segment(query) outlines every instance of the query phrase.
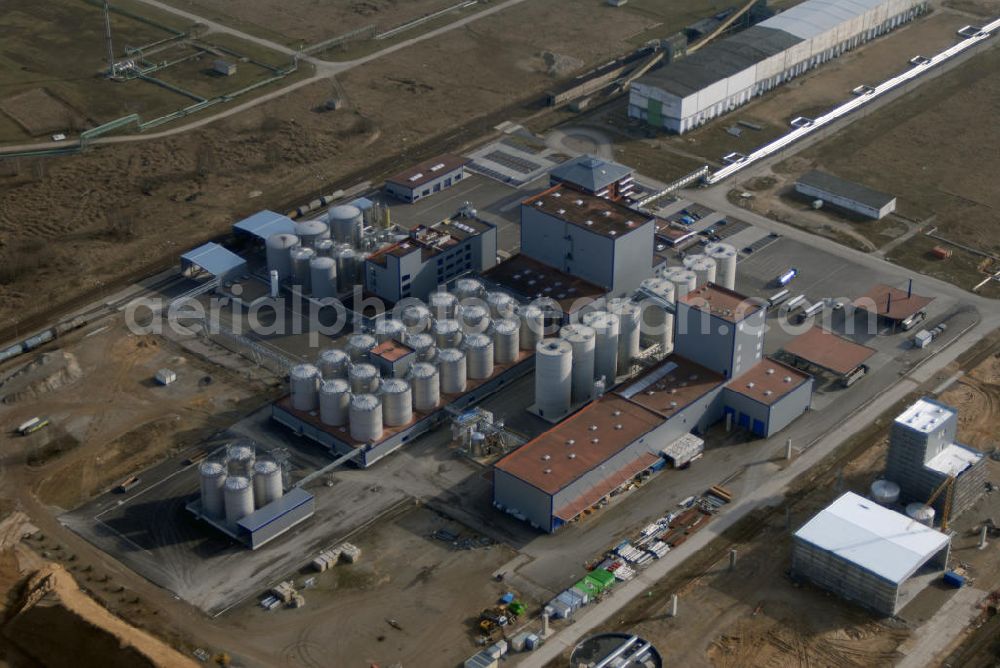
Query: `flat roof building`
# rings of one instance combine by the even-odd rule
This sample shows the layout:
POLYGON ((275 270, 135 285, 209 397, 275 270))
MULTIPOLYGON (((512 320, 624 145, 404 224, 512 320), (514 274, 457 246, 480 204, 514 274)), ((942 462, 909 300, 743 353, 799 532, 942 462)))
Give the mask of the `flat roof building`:
POLYGON ((465 166, 469 161, 463 157, 447 154, 426 161, 390 177, 386 182, 386 192, 401 200, 412 203, 452 186, 466 177, 465 166))
POLYGON ((893 616, 933 579, 940 577, 947 565, 950 549, 950 538, 944 534, 852 492, 847 492, 814 517, 793 535, 792 570, 793 574, 884 616, 893 616))
POLYGON ((576 312, 580 307, 604 296, 607 291, 602 287, 544 264, 522 253, 518 253, 482 274, 483 279, 506 290, 524 304, 541 298, 550 298, 555 300, 565 314, 576 312))
POLYGON ((808 330, 790 341, 783 349, 785 353, 808 364, 821 368, 838 376, 846 376, 859 367, 876 353, 875 349, 854 342, 814 325, 808 330))
POLYGON ((904 290, 883 284, 876 284, 864 295, 854 300, 854 306, 868 311, 894 323, 902 323, 925 309, 934 299, 913 293, 912 289, 904 290))
POLYGON ((807 374, 770 358, 766 357, 726 385, 723 394, 724 414, 732 414, 734 425, 748 430, 756 436, 766 438, 780 431, 801 415, 810 406, 813 387, 813 378, 807 374))
POLYGON ((737 377, 758 362, 763 354, 765 308, 762 303, 711 282, 677 299, 676 308, 674 348, 677 353, 713 370, 727 378, 737 377))
POLYGON ((796 181, 795 188, 796 192, 811 198, 820 200, 851 212, 875 219, 880 219, 893 212, 896 207, 896 197, 818 170, 813 170, 804 174, 796 181))

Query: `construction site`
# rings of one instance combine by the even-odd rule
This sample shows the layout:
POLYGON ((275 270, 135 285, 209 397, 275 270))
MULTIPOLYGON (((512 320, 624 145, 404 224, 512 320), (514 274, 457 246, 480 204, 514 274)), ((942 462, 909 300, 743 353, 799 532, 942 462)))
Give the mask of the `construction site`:
POLYGON ((2 56, 59 74, 42 87, 27 65, 12 68, 0 114, 0 192, 0 393, 2 485, 0 660, 16 665, 232 665, 551 666, 988 664, 998 599, 995 511, 998 476, 998 269, 985 229, 991 193, 957 158, 976 149, 969 136, 919 141, 984 114, 1000 22, 975 3, 868 0, 688 4, 675 10, 644 2, 375 2, 323 7, 156 2, 65 2, 65 8, 22 6, 5 18, 22 35, 40 20, 84 25, 71 73, 52 61, 59 47, 17 40, 2 56), (59 628, 60 643, 41 643, 47 625, 59 628))

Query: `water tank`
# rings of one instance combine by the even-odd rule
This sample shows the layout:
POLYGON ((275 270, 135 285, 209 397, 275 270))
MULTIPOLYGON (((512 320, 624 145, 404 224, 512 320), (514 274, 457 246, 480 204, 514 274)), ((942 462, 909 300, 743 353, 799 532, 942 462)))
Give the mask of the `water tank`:
POLYGON ((377 342, 374 336, 361 332, 350 335, 348 339, 345 350, 346 350, 351 360, 356 362, 361 361, 368 360, 371 350, 376 346, 377 342))
POLYGON ((571 324, 562 328, 560 334, 561 338, 571 345, 573 354, 572 375, 572 402, 582 402, 592 398, 593 386, 595 375, 595 357, 596 335, 594 329, 588 326, 580 324, 571 324))
POLYGON ((935 512, 934 508, 925 504, 918 502, 907 504, 906 509, 907 516, 916 521, 929 527, 934 525, 935 512))
POLYGON ((304 292, 308 293, 310 289, 310 264, 316 253, 313 249, 305 247, 300 247, 291 250, 292 274, 292 283, 301 287, 304 292))
POLYGON ((483 333, 473 333, 466 336, 463 343, 467 352, 467 373, 469 379, 482 380, 489 378, 494 372, 494 347, 492 338, 488 335, 483 333))
POLYGON ((283 496, 282 470, 277 463, 271 460, 260 460, 255 463, 253 469, 253 494, 256 509, 263 507, 283 496))
POLYGON ((695 273, 682 267, 670 267, 664 273, 662 277, 675 285, 675 293, 677 300, 685 296, 697 287, 697 277, 695 273))
POLYGON ((694 271, 696 278, 696 286, 699 287, 706 285, 708 283, 715 283, 717 271, 715 260, 711 258, 703 256, 688 267, 690 271, 694 271))
POLYGON ((884 506, 891 506, 898 502, 900 494, 900 489, 899 485, 891 481, 882 479, 876 480, 871 484, 870 491, 872 499, 877 503, 884 506))
POLYGON ((350 357, 346 351, 338 349, 326 349, 321 352, 318 359, 318 366, 323 379, 342 378, 346 378, 350 364, 350 357))
POLYGON ((466 354, 463 350, 452 348, 444 348, 439 350, 438 357, 438 362, 440 374, 440 391, 445 394, 454 394, 464 392, 466 388, 467 372, 466 354))
POLYGON ((351 390, 354 394, 371 394, 377 391, 379 384, 380 378, 378 370, 374 365, 366 363, 356 363, 351 366, 348 377, 350 382, 351 390))
POLYGON ((319 391, 319 411, 321 423, 331 426, 342 426, 347 423, 351 389, 350 383, 346 379, 340 378, 334 378, 322 382, 319 391))
POLYGON ((559 418, 568 413, 571 405, 572 383, 573 350, 571 344, 565 340, 552 338, 540 341, 536 346, 535 365, 535 406, 541 416, 550 419, 559 418))
POLYGON ((402 321, 406 327, 408 332, 412 334, 426 332, 430 326, 431 318, 431 312, 429 308, 422 304, 412 304, 405 307, 402 312, 401 317, 402 321))
POLYGON ((417 361, 426 362, 431 362, 435 361, 437 351, 436 342, 433 336, 427 333, 415 333, 408 335, 406 344, 415 351, 417 361))
POLYGON ((337 263, 337 269, 338 291, 342 292, 350 290, 354 287, 355 283, 354 279, 356 272, 356 263, 357 261, 355 252, 350 246, 339 246, 333 252, 333 257, 337 263))
POLYGON ((209 517, 220 518, 224 515, 224 488, 226 477, 226 469, 220 462, 206 461, 201 464, 199 469, 200 477, 200 496, 203 513, 209 517))
POLYGON ((436 344, 439 349, 446 348, 455 348, 460 345, 462 338, 462 330, 461 325, 457 320, 447 319, 439 319, 434 322, 432 326, 432 333, 435 339, 436 344))
POLYGON ((617 371, 618 375, 624 375, 629 373, 632 364, 632 360, 639 356, 641 348, 640 343, 640 321, 641 309, 639 305, 628 299, 618 298, 608 301, 608 311, 619 317, 619 328, 617 371))
POLYGON ((383 418, 386 426, 395 427, 407 424, 412 420, 412 393, 410 383, 402 379, 393 378, 385 380, 382 384, 381 389, 383 408, 383 418))
POLYGON ((383 318, 375 321, 374 334, 377 342, 380 343, 390 340, 394 340, 404 344, 406 337, 406 326, 402 321, 390 318, 383 318))
POLYGON ((317 299, 336 298, 337 292, 336 261, 330 257, 314 256, 310 262, 310 286, 312 296, 317 299))
POLYGON ((482 282, 476 279, 468 278, 460 278, 455 283, 452 292, 461 303, 468 299, 479 299, 483 297, 485 290, 482 282))
POLYGON ((519 355, 520 325, 518 321, 512 318, 507 318, 494 321, 493 326, 494 358, 495 364, 510 364, 516 361, 519 355))
POLYGON ((720 242, 711 242, 705 248, 705 254, 716 261, 717 266, 716 283, 731 290, 735 289, 738 254, 737 249, 728 243, 720 242))
POLYGON ((254 510, 253 490, 249 478, 242 476, 230 476, 225 480, 224 495, 225 518, 228 525, 235 526, 238 521, 251 514, 254 510))
POLYGON ((330 239, 330 234, 328 226, 323 222, 319 220, 310 220, 306 221, 295 222, 294 234, 299 237, 302 246, 315 249, 318 242, 323 239, 330 239))
POLYGON ((430 294, 428 301, 428 305, 434 317, 440 319, 450 319, 454 318, 457 310, 458 300, 456 296, 447 292, 435 292, 430 294))
POLYGON ((239 440, 227 446, 226 453, 226 463, 228 475, 249 477, 252 473, 252 469, 255 459, 255 454, 252 442, 248 440, 239 440))
POLYGON ((337 242, 356 246, 360 244, 363 224, 363 213, 358 207, 351 205, 341 205, 331 207, 327 214, 331 235, 337 242))
POLYGON ((352 439, 361 442, 372 442, 381 439, 383 432, 383 426, 382 405, 378 397, 373 394, 355 394, 351 400, 349 412, 350 434, 352 439))
POLYGON ((491 291, 486 294, 486 301, 493 319, 498 319, 509 318, 513 316, 517 306, 517 302, 509 294, 498 291, 491 291))
POLYGON ((489 312, 488 308, 482 305, 476 304, 463 306, 460 310, 460 319, 462 323, 463 329, 466 333, 481 333, 487 330, 490 323, 489 312))
POLYGON ((279 277, 282 280, 289 279, 292 275, 291 251, 301 244, 297 236, 290 234, 273 234, 266 240, 266 259, 268 271, 274 270, 278 271, 279 277))
POLYGON ((314 248, 318 256, 325 257, 332 257, 335 246, 335 243, 332 239, 327 238, 316 241, 314 248))
POLYGON ((545 320, 545 311, 539 306, 533 304, 519 309, 520 325, 519 344, 522 350, 535 350, 538 342, 544 336, 545 320))
POLYGON ((320 373, 318 368, 310 364, 300 364, 293 367, 290 371, 290 386, 291 404, 294 409, 307 412, 315 410, 317 406, 317 392, 320 373))
POLYGON ((584 315, 582 319, 583 324, 593 329, 595 333, 595 379, 604 377, 608 386, 614 385, 617 371, 619 330, 620 326, 618 317, 605 311, 593 311, 584 315))
POLYGON ((440 400, 440 376, 436 365, 424 362, 417 362, 411 365, 409 372, 411 383, 414 409, 423 412, 433 411, 437 406, 440 400))

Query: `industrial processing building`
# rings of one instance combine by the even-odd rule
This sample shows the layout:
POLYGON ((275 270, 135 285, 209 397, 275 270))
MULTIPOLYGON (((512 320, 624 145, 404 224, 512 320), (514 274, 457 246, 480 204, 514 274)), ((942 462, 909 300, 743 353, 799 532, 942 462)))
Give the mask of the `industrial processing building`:
POLYGON ((633 170, 626 166, 589 155, 583 155, 562 163, 550 172, 550 186, 564 184, 588 194, 616 201, 631 193, 635 186, 633 170))
POLYGON ((469 160, 453 155, 444 155, 424 162, 395 175, 386 181, 386 191, 398 199, 411 203, 450 187, 465 178, 465 166, 469 160))
POLYGON ((926 10, 928 0, 807 0, 735 35, 714 42, 692 55, 663 67, 636 80, 631 87, 628 116, 682 134, 746 103, 755 97, 912 19, 926 10))
POLYGON ((933 579, 940 578, 946 567, 950 550, 950 538, 944 534, 854 493, 847 492, 814 517, 793 535, 792 570, 793 574, 882 615, 893 616, 933 579))
POLYGON ((838 208, 870 218, 879 220, 896 210, 896 197, 818 170, 813 170, 802 175, 795 183, 795 191, 800 194, 833 205, 838 208))

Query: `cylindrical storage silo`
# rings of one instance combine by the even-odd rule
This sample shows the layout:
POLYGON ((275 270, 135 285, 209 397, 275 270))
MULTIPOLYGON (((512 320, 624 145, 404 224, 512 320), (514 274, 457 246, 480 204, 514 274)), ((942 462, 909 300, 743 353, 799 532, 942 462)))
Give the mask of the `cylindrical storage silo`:
POLYGON ((378 397, 373 394, 357 394, 352 397, 349 412, 350 434, 352 439, 361 442, 372 442, 381 439, 383 432, 383 424, 382 405, 378 397))
POLYGON ((417 362, 411 365, 409 372, 411 383, 414 410, 425 412, 430 412, 437 408, 440 401, 440 376, 437 366, 431 363, 417 362))
POLYGON ((354 287, 355 283, 354 279, 356 272, 356 257, 355 252, 350 246, 339 246, 333 252, 333 257, 337 263, 337 270, 338 291, 342 292, 350 290, 354 287))
POLYGON ((346 378, 351 361, 348 353, 343 350, 337 349, 326 349, 321 352, 318 359, 318 366, 323 379, 346 378))
POLYGON ((515 313, 517 302, 509 294, 498 291, 492 291, 486 293, 486 300, 492 319, 503 319, 512 317, 515 313))
POLYGON ((683 267, 690 270, 692 265, 698 262, 707 256, 703 253, 688 253, 683 257, 682 262, 683 267))
POLYGON ((488 327, 490 322, 489 315, 489 310, 484 306, 476 304, 462 306, 460 313, 463 330, 467 333, 483 333, 488 327))
POLYGON ((434 318, 441 319, 454 319, 457 310, 458 300, 456 296, 447 292, 435 292, 430 294, 428 301, 428 305, 434 318))
POLYGON ((689 270, 694 272, 696 277, 696 286, 700 287, 710 283, 715 283, 717 271, 715 260, 704 256, 689 265, 689 270))
POLYGON ((317 391, 320 374, 318 368, 310 364, 300 364, 293 367, 290 371, 290 386, 291 404, 294 409, 307 412, 315 410, 317 406, 317 391))
POLYGON ((681 267, 671 267, 664 272, 663 278, 674 284, 675 288, 675 298, 679 299, 685 296, 697 287, 697 277, 693 272, 681 267))
POLYGON ((519 342, 521 350, 534 350, 539 340, 543 338, 545 323, 545 314, 544 310, 536 305, 532 304, 519 310, 520 325, 519 342))
POLYGON ((383 407, 383 419, 386 426, 395 427, 407 424, 412 420, 412 413, 413 401, 410 383, 403 379, 394 378, 385 380, 380 388, 383 407))
POLYGON ((467 371, 466 355, 463 350, 452 348, 445 348, 438 351, 438 363, 440 375, 440 391, 445 394, 456 394, 466 391, 467 371))
POLYGON ((378 370, 374 365, 366 363, 357 363, 352 365, 349 371, 349 380, 352 393, 357 394, 371 394, 376 392, 379 386, 379 382, 380 378, 378 370))
POLYGON ((641 342, 644 347, 659 345, 664 353, 668 353, 672 349, 673 335, 673 313, 669 312, 666 305, 674 303, 675 288, 674 284, 664 278, 649 278, 642 281, 640 292, 636 295, 640 299, 641 317, 640 332, 641 342))
POLYGON ((431 318, 431 312, 429 308, 422 304, 410 304, 403 309, 401 316, 402 321, 410 334, 426 332, 430 326, 431 318))
POLYGON ((584 315, 582 320, 583 324, 593 329, 595 333, 595 379, 603 376, 608 387, 613 385, 616 377, 618 358, 618 344, 620 324, 618 317, 605 311, 594 311, 584 315))
POLYGON ((338 242, 355 246, 359 245, 361 237, 363 224, 363 212, 354 205, 340 205, 331 207, 327 213, 327 219, 329 223, 331 236, 338 242))
POLYGON ((348 340, 345 348, 351 360, 355 362, 368 360, 371 351, 377 344, 376 338, 366 333, 361 332, 348 336, 348 340))
POLYGON ((709 257, 715 260, 717 266, 716 283, 731 290, 735 289, 738 253, 735 247, 727 243, 721 242, 712 242, 707 245, 705 249, 705 254, 709 257))
POLYGON ((463 343, 467 352, 467 371, 469 379, 482 380, 489 378, 494 372, 494 347, 492 338, 488 334, 474 333, 466 336, 463 343))
POLYGON ((319 220, 309 220, 305 221, 300 221, 295 223, 295 235, 299 237, 302 246, 315 249, 318 242, 323 239, 330 239, 330 234, 328 226, 323 222, 319 220))
POLYGON ((297 236, 290 234, 275 234, 268 237, 266 244, 266 257, 267 267, 269 271, 273 270, 278 271, 279 279, 284 280, 292 277, 291 251, 301 244, 297 236))
POLYGON ((331 239, 325 238, 317 241, 314 248, 318 256, 325 257, 332 257, 335 246, 335 242, 331 239))
POLYGON ((478 299, 483 297, 485 290, 482 282, 476 279, 468 278, 461 278, 456 281, 451 292, 462 302, 467 299, 478 299))
POLYGON ((935 508, 919 502, 907 504, 906 511, 907 516, 916 521, 929 527, 933 526, 935 515, 935 508))
POLYGON ((572 402, 579 402, 587 401, 592 398, 593 386, 595 375, 595 362, 596 336, 595 332, 591 327, 580 324, 571 324, 563 327, 560 333, 561 338, 571 345, 573 354, 572 361, 572 402))
POLYGON ((310 284, 311 294, 315 299, 333 298, 337 296, 336 261, 330 257, 314 256, 310 262, 310 284))
POLYGON ((255 507, 260 509, 283 496, 282 471, 278 464, 271 460, 261 460, 254 463, 252 484, 255 507))
POLYGON ((242 519, 254 512, 254 502, 253 491, 249 478, 242 476, 230 476, 225 480, 224 497, 225 515, 227 524, 234 527, 242 519))
POLYGON ((619 329, 617 371, 619 376, 629 373, 632 364, 632 360, 638 357, 641 349, 640 342, 640 323, 641 307, 628 299, 616 298, 608 301, 608 311, 619 317, 619 329))
POLYGON ((537 344, 535 358, 535 406, 540 416, 549 419, 560 418, 569 412, 572 395, 572 383, 573 349, 570 343, 561 339, 544 339, 537 344))
POLYGON ((457 320, 445 319, 439 319, 434 322, 432 326, 432 333, 435 339, 436 344, 439 349, 448 348, 457 348, 460 344, 462 340, 462 330, 461 325, 457 320))
POLYGON ((202 513, 212 518, 221 518, 224 513, 224 488, 226 477, 226 469, 220 462, 206 461, 199 466, 200 482, 200 496, 202 513))
POLYGON ((516 319, 507 318, 494 321, 493 326, 494 358, 495 364, 511 364, 517 360, 520 350, 520 325, 516 319))
POLYGON ((251 441, 246 440, 241 440, 228 445, 226 451, 226 463, 228 475, 249 477, 252 473, 252 469, 255 459, 255 455, 254 448, 251 441))
POLYGON ((383 318, 375 321, 374 333, 377 342, 380 343, 390 340, 394 340, 404 344, 406 337, 406 327, 402 321, 390 318, 383 318))
POLYGON ((410 348, 414 350, 417 361, 426 362, 433 362, 436 357, 437 349, 435 339, 431 334, 425 333, 416 333, 408 335, 406 343, 410 348))
POLYGON ((884 506, 890 506, 897 503, 900 495, 900 488, 898 484, 888 480, 880 479, 873 482, 870 488, 872 499, 877 503, 884 506))
POLYGON ((344 426, 347 422, 351 391, 350 383, 346 379, 340 378, 334 378, 322 382, 319 391, 319 415, 322 423, 331 426, 344 426))
POLYGON ((305 247, 300 247, 291 250, 292 274, 292 283, 301 287, 304 292, 309 292, 310 288, 310 264, 316 253, 313 249, 305 247))

